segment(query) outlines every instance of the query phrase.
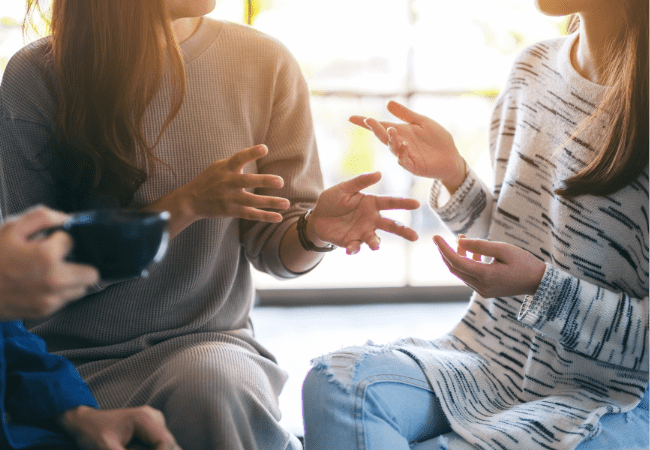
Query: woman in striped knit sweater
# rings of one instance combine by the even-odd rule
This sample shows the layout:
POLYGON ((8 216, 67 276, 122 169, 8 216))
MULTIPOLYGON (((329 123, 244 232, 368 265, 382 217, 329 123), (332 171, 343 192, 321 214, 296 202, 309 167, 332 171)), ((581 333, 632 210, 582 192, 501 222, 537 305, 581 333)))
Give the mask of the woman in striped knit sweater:
POLYGON ((459 238, 457 251, 439 237, 433 238, 448 268, 475 291, 465 315, 450 333, 434 341, 409 337, 384 346, 350 347, 316 359, 303 389, 306 449, 460 449, 591 450, 648 448, 648 3, 644 0, 537 0, 538 9, 549 15, 576 14, 572 35, 536 44, 522 53, 515 62, 506 89, 498 96, 492 120, 490 149, 495 172, 495 186, 491 192, 464 162, 448 132, 435 122, 391 101, 387 108, 405 123, 391 123, 355 116, 351 121, 372 131, 395 154, 400 165, 416 175, 434 178, 429 204, 459 238))

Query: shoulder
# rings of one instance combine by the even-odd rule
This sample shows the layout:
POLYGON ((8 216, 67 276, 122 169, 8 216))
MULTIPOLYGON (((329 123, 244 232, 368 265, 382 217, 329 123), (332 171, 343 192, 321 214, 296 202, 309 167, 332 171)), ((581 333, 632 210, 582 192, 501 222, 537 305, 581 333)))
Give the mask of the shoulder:
POLYGON ((50 38, 43 38, 24 47, 20 50, 9 60, 0 85, 0 99, 2 103, 2 114, 11 118, 33 121, 41 123, 49 123, 52 117, 52 113, 56 107, 53 92, 53 79, 49 62, 50 38))
POLYGON ((559 65, 562 59, 561 55, 572 41, 573 36, 565 36, 538 42, 525 48, 515 57, 505 88, 501 91, 500 99, 507 97, 521 100, 540 93, 544 86, 559 84, 565 84, 559 65))
POLYGON ((557 55, 568 40, 572 40, 575 36, 569 35, 541 41, 527 47, 519 53, 515 59, 515 64, 517 63, 528 62, 534 65, 544 64, 544 62, 549 62, 554 61, 557 55))
POLYGON ((211 19, 206 20, 214 26, 221 26, 224 37, 230 40, 236 40, 240 46, 247 47, 258 47, 262 50, 267 50, 288 51, 288 49, 276 38, 251 26, 227 21, 218 21, 211 19))
POLYGON ((562 78, 560 66, 563 60, 563 54, 576 36, 569 35, 542 41, 529 46, 520 52, 514 60, 510 74, 509 81, 512 82, 513 78, 520 80, 528 80, 533 79, 537 81, 549 78, 556 78, 559 82, 562 78))
POLYGON ((294 57, 286 45, 276 38, 250 26, 226 21, 219 21, 205 17, 206 26, 210 28, 214 41, 213 43, 221 54, 225 54, 238 63, 244 64, 248 62, 255 65, 264 64, 287 65, 296 66, 294 57))

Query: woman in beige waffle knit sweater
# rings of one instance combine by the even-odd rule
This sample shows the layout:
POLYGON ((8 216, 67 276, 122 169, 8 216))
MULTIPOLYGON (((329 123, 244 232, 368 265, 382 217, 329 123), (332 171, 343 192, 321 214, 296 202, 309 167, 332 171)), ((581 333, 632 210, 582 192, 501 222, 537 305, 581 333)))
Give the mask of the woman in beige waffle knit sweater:
POLYGON ((186 450, 300 448, 300 442, 279 426, 278 398, 287 376, 269 352, 255 340, 249 314, 254 294, 249 263, 278 278, 290 278, 313 268, 323 256, 317 249, 333 244, 355 254, 364 243, 374 250, 379 247, 378 228, 414 241, 415 232, 380 216, 381 209, 418 207, 417 201, 368 195, 358 192, 379 180, 380 173, 362 175, 323 192, 306 84, 294 59, 281 43, 249 27, 200 17, 214 8, 214 1, 137 0, 53 0, 52 35, 25 47, 12 58, 5 73, 0 94, 0 210, 11 215, 38 203, 69 211, 114 205, 171 211, 171 244, 165 260, 151 270, 148 277, 97 286, 93 293, 44 321, 28 323, 30 330, 45 339, 49 350, 71 359, 103 408, 148 404, 162 411, 179 444, 186 450), (312 207, 300 242, 296 223, 312 207))

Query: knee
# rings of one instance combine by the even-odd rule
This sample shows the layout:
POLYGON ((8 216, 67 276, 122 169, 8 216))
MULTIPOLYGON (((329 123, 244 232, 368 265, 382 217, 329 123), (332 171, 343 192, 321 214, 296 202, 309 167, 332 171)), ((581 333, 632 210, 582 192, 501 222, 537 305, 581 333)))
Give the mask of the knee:
POLYGON ((384 365, 384 360, 391 350, 386 348, 370 345, 350 347, 314 359, 313 366, 304 381, 302 394, 304 414, 318 414, 327 411, 331 412, 337 409, 347 409, 354 400, 359 384, 369 377, 381 372, 384 365))
POLYGON ((308 373, 303 383, 302 391, 303 405, 306 407, 313 407, 327 403, 332 396, 334 389, 341 389, 341 387, 336 385, 329 376, 325 374, 321 368, 317 368, 313 367, 308 373))
POLYGON ((190 405, 193 411, 201 411, 204 416, 225 416, 237 414, 252 408, 261 408, 279 419, 280 414, 275 395, 265 375, 257 366, 240 364, 225 365, 220 361, 209 358, 188 357, 181 355, 163 367, 159 372, 150 404, 162 410, 173 411, 186 410, 190 405))

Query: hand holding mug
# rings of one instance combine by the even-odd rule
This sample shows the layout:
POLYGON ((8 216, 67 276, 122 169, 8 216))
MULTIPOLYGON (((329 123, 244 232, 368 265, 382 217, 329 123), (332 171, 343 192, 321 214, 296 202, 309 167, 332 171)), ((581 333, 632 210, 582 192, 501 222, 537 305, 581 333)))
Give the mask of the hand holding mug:
POLYGON ((70 217, 66 215, 40 206, 30 210, 19 216, 8 218, 4 224, 0 225, 0 300, 0 321, 18 320, 39 318, 50 314, 59 309, 69 302, 85 295, 87 288, 97 282, 99 278, 97 270, 87 265, 73 264, 65 260, 73 244, 72 239, 66 232, 59 231, 39 237, 38 233, 50 228, 61 227, 70 217))

